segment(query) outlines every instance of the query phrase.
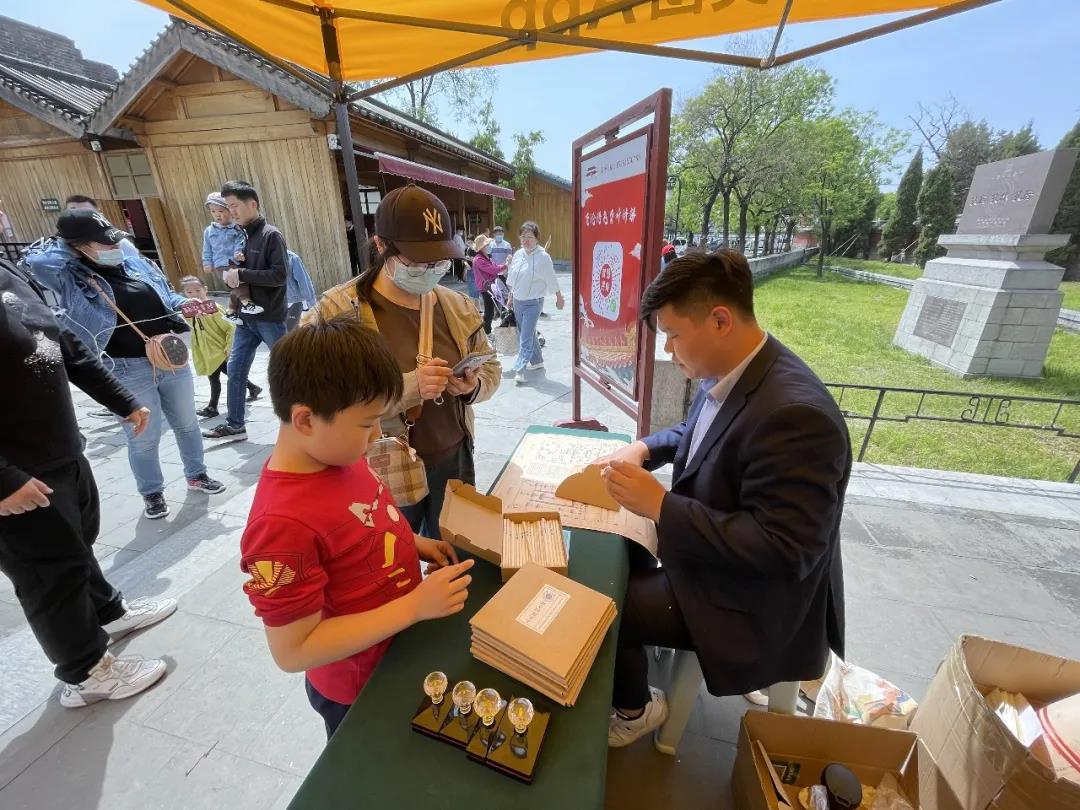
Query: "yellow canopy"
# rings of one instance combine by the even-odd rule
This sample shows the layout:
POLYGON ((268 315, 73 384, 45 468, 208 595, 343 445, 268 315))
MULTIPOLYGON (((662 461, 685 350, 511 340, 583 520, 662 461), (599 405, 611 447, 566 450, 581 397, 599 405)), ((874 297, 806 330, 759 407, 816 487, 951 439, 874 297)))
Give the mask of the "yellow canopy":
POLYGON ((148 4, 238 40, 262 54, 291 62, 339 80, 353 81, 403 78, 464 65, 496 65, 604 50, 621 50, 762 67, 760 59, 657 46, 662 43, 804 22, 891 12, 928 10, 903 20, 772 59, 764 53, 765 65, 783 63, 862 39, 986 4, 997 0, 380 0, 190 0, 142 0, 148 4))

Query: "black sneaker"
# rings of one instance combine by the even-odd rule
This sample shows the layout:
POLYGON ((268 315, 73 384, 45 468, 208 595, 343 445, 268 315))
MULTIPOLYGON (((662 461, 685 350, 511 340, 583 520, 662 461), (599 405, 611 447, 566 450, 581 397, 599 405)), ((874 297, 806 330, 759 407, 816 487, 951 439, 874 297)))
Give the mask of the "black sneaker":
POLYGON ((214 428, 202 432, 203 438, 214 439, 228 439, 232 441, 242 441, 248 439, 245 427, 232 427, 226 422, 214 428))
POLYGON ((199 476, 191 479, 187 479, 187 484, 188 490, 192 491, 203 492, 207 494, 218 494, 225 491, 226 487, 223 483, 210 478, 205 472, 199 476))
POLYGON ((169 514, 169 508, 161 492, 143 496, 145 505, 143 514, 147 518, 153 520, 164 518, 169 514))
POLYGON ((248 394, 246 400, 248 402, 252 402, 258 399, 263 390, 261 387, 254 385, 249 386, 248 394))
POLYGON ((89 411, 89 415, 98 418, 117 418, 115 414, 111 411, 107 409, 100 409, 96 410, 89 411))
POLYGON ((549 313, 541 311, 537 317, 547 319, 551 317, 549 313))
POLYGON ((213 418, 219 416, 219 412, 217 408, 208 405, 202 409, 197 411, 197 415, 201 418, 213 418))

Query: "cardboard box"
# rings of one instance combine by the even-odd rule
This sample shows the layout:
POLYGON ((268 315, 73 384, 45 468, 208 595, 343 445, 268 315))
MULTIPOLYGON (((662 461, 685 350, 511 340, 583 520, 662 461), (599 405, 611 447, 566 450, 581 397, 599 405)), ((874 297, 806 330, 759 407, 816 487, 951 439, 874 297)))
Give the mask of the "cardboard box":
POLYGON ((764 712, 748 711, 742 719, 732 779, 735 807, 742 810, 800 810, 799 793, 803 788, 818 784, 823 769, 828 763, 839 762, 850 768, 864 785, 876 787, 888 772, 894 775, 906 797, 914 807, 919 807, 919 761, 916 735, 912 732, 843 723, 834 721, 764 712))
POLYGON ((995 687, 1023 694, 1033 705, 1040 706, 1080 691, 1080 662, 974 636, 962 636, 943 661, 911 725, 964 810, 1075 810, 1080 807, 1080 785, 1056 777, 1052 771, 1034 752, 1021 744, 989 707, 983 697, 995 687))
MULTIPOLYGON (((524 512, 504 513, 502 501, 497 497, 481 494, 472 486, 456 479, 448 482, 444 501, 439 520, 440 533, 443 540, 501 568, 503 582, 507 581, 517 572, 518 567, 503 567, 504 521, 521 522, 552 520, 559 522, 561 535, 561 520, 558 512, 524 512)), ((562 563, 548 568, 562 575, 568 574, 568 560, 564 544, 562 563)))

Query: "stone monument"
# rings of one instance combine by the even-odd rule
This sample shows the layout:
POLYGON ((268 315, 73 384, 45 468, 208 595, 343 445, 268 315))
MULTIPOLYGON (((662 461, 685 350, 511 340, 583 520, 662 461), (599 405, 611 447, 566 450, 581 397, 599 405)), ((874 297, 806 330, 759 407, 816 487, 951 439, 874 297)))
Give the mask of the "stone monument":
POLYGON ((895 345, 929 359, 933 364, 963 376, 1040 377, 1063 298, 1059 287, 1065 270, 1044 260, 1047 251, 1067 244, 1068 234, 1048 234, 1078 154, 1076 149, 1058 149, 978 166, 954 234, 939 236, 939 244, 948 249, 948 255, 927 262, 922 278, 916 280, 894 338, 895 345))

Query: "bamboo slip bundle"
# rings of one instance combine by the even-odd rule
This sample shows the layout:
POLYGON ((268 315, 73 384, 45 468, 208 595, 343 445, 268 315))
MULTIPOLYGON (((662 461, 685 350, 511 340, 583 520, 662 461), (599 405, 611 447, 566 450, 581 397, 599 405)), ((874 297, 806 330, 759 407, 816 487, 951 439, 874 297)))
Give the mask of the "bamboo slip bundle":
POLYGON ((518 569, 530 561, 548 568, 555 568, 566 565, 566 555, 559 520, 545 519, 530 521, 518 521, 504 518, 503 527, 504 535, 502 563, 505 568, 518 569))

